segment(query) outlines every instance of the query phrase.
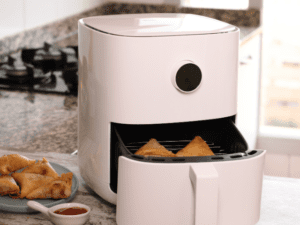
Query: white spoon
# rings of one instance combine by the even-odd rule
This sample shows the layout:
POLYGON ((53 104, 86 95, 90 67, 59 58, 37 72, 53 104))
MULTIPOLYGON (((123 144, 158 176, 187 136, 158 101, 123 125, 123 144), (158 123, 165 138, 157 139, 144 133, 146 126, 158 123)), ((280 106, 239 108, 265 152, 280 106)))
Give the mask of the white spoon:
POLYGON ((86 205, 78 203, 69 203, 61 204, 48 208, 39 203, 35 201, 29 201, 27 203, 28 206, 33 209, 39 211, 47 217, 47 219, 51 220, 54 224, 59 225, 71 225, 69 224, 76 225, 82 225, 86 223, 88 221, 90 214, 91 208, 86 205), (77 207, 84 208, 88 211, 86 213, 75 215, 63 215, 54 213, 54 210, 55 211, 62 208, 70 208, 72 207, 77 207))

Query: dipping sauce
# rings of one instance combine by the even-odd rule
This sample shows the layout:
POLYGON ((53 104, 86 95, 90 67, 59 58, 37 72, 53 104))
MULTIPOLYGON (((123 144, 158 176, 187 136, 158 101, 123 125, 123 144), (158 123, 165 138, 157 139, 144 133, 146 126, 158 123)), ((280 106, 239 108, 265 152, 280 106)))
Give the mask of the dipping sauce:
POLYGON ((78 207, 72 207, 70 208, 62 208, 55 211, 54 212, 54 213, 62 215, 77 215, 85 213, 88 211, 87 209, 78 207))

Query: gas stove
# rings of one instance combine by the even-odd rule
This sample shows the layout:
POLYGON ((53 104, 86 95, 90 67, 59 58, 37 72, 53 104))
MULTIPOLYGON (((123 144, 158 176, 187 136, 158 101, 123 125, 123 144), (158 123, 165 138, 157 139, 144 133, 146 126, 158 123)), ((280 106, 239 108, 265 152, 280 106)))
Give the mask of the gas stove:
POLYGON ((69 46, 62 48, 55 47, 45 42, 43 48, 22 49, 20 53, 8 55, 4 59, 0 60, 0 89, 15 90, 36 92, 43 93, 51 93, 69 95, 77 95, 78 87, 78 46, 69 46))

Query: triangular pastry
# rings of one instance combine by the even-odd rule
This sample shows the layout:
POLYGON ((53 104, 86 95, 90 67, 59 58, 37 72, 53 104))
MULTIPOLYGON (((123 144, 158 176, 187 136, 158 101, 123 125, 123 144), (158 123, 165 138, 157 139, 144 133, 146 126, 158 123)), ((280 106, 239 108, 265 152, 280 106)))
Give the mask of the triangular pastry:
POLYGON ((8 175, 1 175, 0 178, 0 194, 1 196, 11 194, 19 194, 20 189, 19 188, 19 187, 13 178, 14 177, 12 177, 8 175))
POLYGON ((178 157, 193 156, 208 156, 215 155, 206 143, 201 137, 197 136, 188 144, 188 145, 181 150, 176 153, 177 158, 178 157))
POLYGON ((71 191, 72 183, 72 177, 73 175, 70 171, 69 173, 63 174, 59 177, 48 183, 34 190, 25 197, 28 199, 42 199, 51 198, 56 199, 63 198, 67 198, 71 195, 72 189, 71 191))
POLYGON ((47 176, 55 178, 59 177, 59 176, 47 160, 47 159, 43 157, 43 160, 40 160, 36 163, 24 169, 21 173, 33 173, 47 176))
POLYGON ((54 178, 52 177, 42 175, 38 174, 30 173, 13 173, 12 176, 20 185, 21 189, 21 193, 19 197, 22 198, 26 197, 27 195, 28 194, 39 187, 48 183, 54 180, 54 178))
POLYGON ((166 157, 176 157, 176 155, 172 152, 167 150, 165 147, 158 143, 156 139, 153 138, 149 140, 149 142, 144 145, 136 152, 134 153, 137 155, 151 156, 166 157))
POLYGON ((33 164, 37 161, 36 160, 32 160, 24 156, 22 156, 18 154, 12 154, 10 155, 5 155, 1 157, 0 158, 0 174, 5 175, 6 173, 6 175, 10 173, 15 171, 33 164))

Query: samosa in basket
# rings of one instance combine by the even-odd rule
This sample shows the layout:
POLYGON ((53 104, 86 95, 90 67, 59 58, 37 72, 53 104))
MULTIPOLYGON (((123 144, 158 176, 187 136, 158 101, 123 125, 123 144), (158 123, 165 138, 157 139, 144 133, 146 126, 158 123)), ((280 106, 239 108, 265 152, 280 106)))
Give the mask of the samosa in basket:
POLYGON ((147 143, 143 146, 136 152, 134 153, 137 155, 149 156, 164 157, 176 157, 176 156, 173 152, 169 151, 162 145, 158 143, 156 139, 152 138, 153 139, 150 139, 148 143, 147 143))
POLYGON ((176 153, 176 157, 197 156, 208 156, 215 155, 206 143, 200 136, 196 136, 188 145, 181 150, 176 153))

